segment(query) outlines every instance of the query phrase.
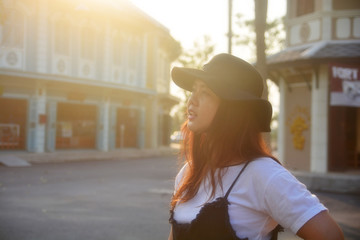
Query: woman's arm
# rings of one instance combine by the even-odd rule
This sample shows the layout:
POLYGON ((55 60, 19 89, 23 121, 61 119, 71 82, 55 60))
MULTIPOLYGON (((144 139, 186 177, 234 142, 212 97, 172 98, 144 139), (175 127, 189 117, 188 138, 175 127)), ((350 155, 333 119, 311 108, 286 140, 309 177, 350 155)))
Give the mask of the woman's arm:
POLYGON ((299 230, 296 234, 300 237, 307 240, 344 240, 343 232, 342 231, 338 225, 329 214, 327 211, 322 211, 316 215, 304 224, 299 230))
POLYGON ((173 240, 173 238, 172 234, 173 236, 172 232, 172 228, 170 229, 170 233, 168 239, 169 240, 173 240))

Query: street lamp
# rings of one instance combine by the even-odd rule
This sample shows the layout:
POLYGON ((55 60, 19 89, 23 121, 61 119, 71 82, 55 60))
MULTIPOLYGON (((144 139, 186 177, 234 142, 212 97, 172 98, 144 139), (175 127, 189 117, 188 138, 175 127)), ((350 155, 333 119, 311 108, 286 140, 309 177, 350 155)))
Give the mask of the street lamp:
POLYGON ((228 5, 228 53, 231 54, 232 52, 232 0, 229 0, 228 3, 229 7, 228 5))

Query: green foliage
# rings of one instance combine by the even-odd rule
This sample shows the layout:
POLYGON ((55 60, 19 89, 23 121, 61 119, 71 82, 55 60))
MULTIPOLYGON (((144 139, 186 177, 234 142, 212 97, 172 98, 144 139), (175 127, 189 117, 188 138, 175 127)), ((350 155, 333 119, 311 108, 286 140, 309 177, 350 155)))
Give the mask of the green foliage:
POLYGON ((193 48, 187 50, 182 53, 177 60, 177 62, 181 64, 184 67, 194 68, 201 69, 204 64, 208 61, 214 50, 214 44, 212 44, 211 39, 209 36, 205 35, 206 36, 203 36, 202 42, 195 41, 194 44, 193 48))
MULTIPOLYGON (((285 38, 284 21, 284 17, 282 18, 278 18, 267 22, 266 27, 265 37, 266 49, 266 55, 270 55, 281 50, 285 47, 285 38)), ((236 14, 236 25, 238 29, 236 30, 237 34, 234 34, 235 44, 238 45, 245 45, 251 48, 254 53, 256 49, 255 21, 254 19, 248 20, 244 19, 243 20, 244 16, 240 14, 236 14)))

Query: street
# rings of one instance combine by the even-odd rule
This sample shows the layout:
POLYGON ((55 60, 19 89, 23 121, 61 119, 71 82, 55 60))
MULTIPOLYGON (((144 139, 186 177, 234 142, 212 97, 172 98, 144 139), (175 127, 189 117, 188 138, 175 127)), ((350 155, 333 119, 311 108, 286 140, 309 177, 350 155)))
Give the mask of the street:
MULTIPOLYGON (((167 239, 170 227, 168 220, 169 202, 173 187, 173 180, 178 169, 176 157, 163 157, 159 158, 111 160, 37 164, 30 167, 16 168, 0 167, 0 240, 7 240, 65 240, 79 239, 96 240, 101 239, 118 240, 156 240, 167 239)), ((330 210, 335 219, 341 226, 348 240, 360 239, 360 196, 325 193, 316 193, 320 199, 330 210)), ((280 233, 280 239, 296 239, 290 232, 280 233)))

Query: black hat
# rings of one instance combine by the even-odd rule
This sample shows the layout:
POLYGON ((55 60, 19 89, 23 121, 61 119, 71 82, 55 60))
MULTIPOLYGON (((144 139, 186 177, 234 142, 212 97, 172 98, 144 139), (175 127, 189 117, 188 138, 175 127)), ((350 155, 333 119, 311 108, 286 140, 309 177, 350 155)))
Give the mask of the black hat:
POLYGON ((172 78, 176 85, 186 90, 191 91, 195 80, 203 80, 208 87, 218 96, 226 100, 248 102, 254 103, 254 109, 261 131, 265 132, 269 132, 272 113, 272 108, 270 103, 266 100, 261 98, 263 90, 263 79, 257 70, 249 63, 239 58, 229 54, 223 53, 213 57, 208 63, 203 66, 203 70, 187 68, 174 67, 171 72, 172 78))

